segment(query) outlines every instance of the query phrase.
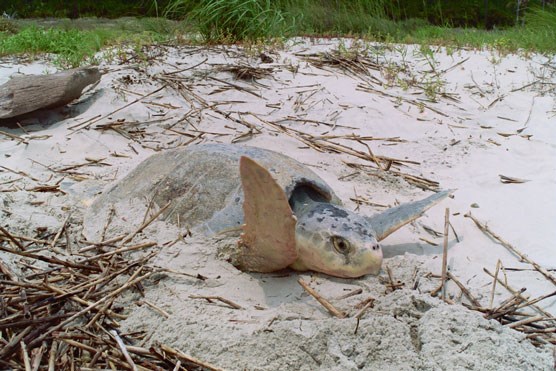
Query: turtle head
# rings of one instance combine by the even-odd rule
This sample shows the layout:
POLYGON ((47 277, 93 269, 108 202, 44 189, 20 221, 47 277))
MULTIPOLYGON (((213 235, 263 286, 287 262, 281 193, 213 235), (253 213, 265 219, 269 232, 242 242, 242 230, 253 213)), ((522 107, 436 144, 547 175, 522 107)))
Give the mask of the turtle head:
POLYGON ((296 212, 297 219, 296 230, 296 245, 298 253, 298 258, 290 267, 297 270, 312 270, 322 272, 336 277, 353 278, 369 274, 378 274, 381 268, 382 258, 382 250, 376 238, 373 228, 366 218, 336 205, 323 202, 316 202, 308 205, 300 212, 296 212))

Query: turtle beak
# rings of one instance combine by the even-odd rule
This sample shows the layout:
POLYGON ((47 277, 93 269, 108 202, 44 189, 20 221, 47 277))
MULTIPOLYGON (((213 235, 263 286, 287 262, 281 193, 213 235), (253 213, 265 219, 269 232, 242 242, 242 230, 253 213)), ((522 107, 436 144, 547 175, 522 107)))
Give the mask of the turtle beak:
POLYGON ((365 255, 363 258, 364 266, 362 270, 366 271, 361 275, 368 275, 366 274, 374 275, 378 275, 380 272, 383 258, 383 254, 382 249, 378 243, 376 242, 370 246, 370 248, 365 251, 365 255))

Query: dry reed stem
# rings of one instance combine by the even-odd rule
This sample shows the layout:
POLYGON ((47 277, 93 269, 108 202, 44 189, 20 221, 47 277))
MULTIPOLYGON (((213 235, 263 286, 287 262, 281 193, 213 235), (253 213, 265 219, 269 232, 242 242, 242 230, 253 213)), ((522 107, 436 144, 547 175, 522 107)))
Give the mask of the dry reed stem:
POLYGON ((498 280, 498 275, 501 265, 501 261, 499 258, 496 265, 495 274, 493 278, 493 281, 489 306, 491 309, 493 306, 494 298, 496 286, 496 284, 498 280))
POLYGON ((137 371, 137 367, 128 352, 125 344, 118 334, 116 330, 111 330, 110 333, 115 339, 118 345, 126 360, 131 367, 133 371, 137 371))
POLYGON ((236 303, 228 299, 224 298, 220 296, 212 296, 194 295, 190 295, 189 298, 194 299, 204 299, 211 303, 213 299, 214 300, 219 301, 229 306, 233 309, 243 309, 243 307, 236 303))
POLYGON ((0 231, 6 238, 17 246, 21 251, 25 251, 26 250, 20 242, 16 240, 16 239, 11 233, 7 231, 4 227, 0 226, 0 231))
POLYGON ((315 298, 329 313, 338 318, 345 318, 346 314, 340 311, 332 305, 329 301, 324 298, 313 289, 301 278, 299 277, 298 282, 306 292, 315 298))
POLYGON ((449 270, 447 273, 447 277, 453 281, 460 289, 468 299, 469 299, 473 306, 478 307, 482 306, 481 305, 480 303, 471 293, 449 270))
POLYGON ((525 325, 544 320, 547 317, 545 317, 541 315, 537 315, 537 316, 526 318, 522 320, 511 323, 510 323, 506 326, 510 328, 516 328, 525 325))
POLYGON ((446 301, 446 292, 447 264, 448 246, 449 228, 449 208, 445 208, 445 219, 444 232, 443 249, 442 264, 441 285, 442 283, 441 296, 443 301, 446 301))
MULTIPOLYGON (((533 304, 529 306, 539 313, 545 316, 553 319, 556 320, 552 315, 544 310, 538 306, 533 304)), ((519 292, 518 291, 510 286, 499 278, 497 278, 498 283, 508 290, 508 291, 514 295, 515 295, 519 292)), ((523 302, 522 307, 523 307, 527 306, 525 304, 529 303, 528 299, 526 297, 522 296, 523 302)), ((489 271, 487 270, 489 269, 483 268, 484 272, 494 278, 494 274, 489 271)))
POLYGON ((188 363, 200 367, 207 369, 210 371, 225 371, 218 367, 188 355, 180 351, 166 345, 161 345, 160 347, 163 351, 183 360, 188 363))
POLYGON ((148 97, 153 95, 167 87, 163 84, 162 86, 154 90, 149 93, 138 98, 133 101, 106 114, 102 115, 98 115, 93 118, 86 121, 69 127, 68 130, 72 130, 72 134, 83 129, 87 128, 93 124, 105 118, 109 117, 118 112, 134 104, 139 102, 148 97))
POLYGON ((556 286, 556 277, 547 270, 522 253, 515 247, 504 240, 498 235, 485 225, 487 224, 482 223, 473 216, 469 212, 463 216, 470 218, 477 226, 483 232, 496 240, 510 251, 520 258, 521 261, 530 264, 548 280, 556 286))

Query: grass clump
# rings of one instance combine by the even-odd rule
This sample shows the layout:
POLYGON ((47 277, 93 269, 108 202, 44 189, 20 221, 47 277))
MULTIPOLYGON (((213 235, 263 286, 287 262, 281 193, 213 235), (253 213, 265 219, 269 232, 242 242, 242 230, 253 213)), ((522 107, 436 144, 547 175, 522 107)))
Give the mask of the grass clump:
POLYGON ((51 53, 57 55, 56 62, 61 65, 73 67, 77 66, 88 56, 97 51, 102 47, 105 37, 102 32, 54 29, 42 29, 35 26, 31 26, 14 35, 4 36, 0 37, 0 55, 4 55, 28 53, 34 54, 43 53, 51 53))
POLYGON ((85 64, 94 64, 98 62, 93 56, 104 47, 118 45, 130 45, 136 49, 143 45, 166 40, 173 36, 175 29, 170 21, 162 19, 144 19, 140 21, 133 19, 125 19, 108 26, 101 26, 95 27, 90 20, 77 22, 65 19, 46 27, 31 23, 25 23, 17 33, 0 32, 0 56, 26 54, 36 55, 42 53, 54 54, 54 63, 64 68, 75 67, 85 64))
POLYGON ((386 0, 380 0, 367 1, 357 0, 347 1, 325 0, 318 1, 312 0, 277 0, 277 4, 284 12, 288 23, 292 25, 296 34, 363 34, 371 31, 384 34, 392 32, 395 27, 395 23, 387 19, 385 12, 386 0))
POLYGON ((183 0, 177 0, 172 3, 167 10, 167 14, 186 13, 188 17, 194 21, 205 41, 210 43, 221 42, 233 42, 243 40, 253 41, 271 37, 283 36, 287 28, 284 21, 284 14, 274 6, 272 0, 203 0, 199 1, 183 0))

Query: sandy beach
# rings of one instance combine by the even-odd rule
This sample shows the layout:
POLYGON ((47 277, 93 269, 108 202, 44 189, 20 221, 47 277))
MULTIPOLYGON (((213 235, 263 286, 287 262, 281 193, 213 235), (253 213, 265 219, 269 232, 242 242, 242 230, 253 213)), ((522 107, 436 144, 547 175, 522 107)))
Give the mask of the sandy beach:
MULTIPOLYGON (((153 242, 151 249, 129 252, 129 260, 156 251, 147 265, 166 269, 160 276, 143 282, 143 291, 128 290, 112 304, 125 314, 118 331, 128 334, 142 333, 134 345, 166 344, 218 367, 233 370, 377 370, 552 370, 554 338, 530 335, 518 326, 486 319, 487 312, 515 297, 510 290, 522 290, 521 295, 531 301, 554 292, 556 281, 556 127, 556 60, 536 53, 506 54, 488 50, 453 50, 437 47, 367 43, 346 39, 294 39, 282 46, 145 47, 143 60, 130 51, 124 56, 108 50, 101 55, 102 80, 67 107, 0 122, 0 225, 11 234, 52 241, 59 230, 60 247, 40 251, 44 255, 78 259, 84 246, 134 231, 144 220, 147 202, 116 213, 109 224, 103 219, 84 225, 83 219, 96 196, 154 153, 174 148, 216 142, 267 148, 291 156, 312 169, 330 185, 348 208, 368 216, 404 202, 419 200, 439 190, 452 189, 454 194, 381 242, 385 258, 381 275, 344 280, 317 273, 288 271, 268 274, 242 273, 225 260, 225 249, 236 242, 232 237, 191 235, 173 225, 156 219, 128 243, 153 242), (446 302, 430 295, 440 286, 445 209, 449 208, 448 269, 453 278, 446 283, 446 302), (335 318, 297 283, 300 277, 347 316, 335 318), (220 300, 201 297, 222 297, 238 308, 220 300), (491 273, 501 279, 494 288, 491 273)), ((15 74, 42 74, 57 71, 47 60, 30 62, 5 58, 0 64, 0 84, 15 74)), ((523 307, 524 318, 540 316, 536 324, 554 329, 556 304, 553 296, 523 307)), ((22 278, 32 273, 28 259, 0 250, 0 260, 22 278)), ((0 245, 14 250, 14 243, 2 232, 0 245)), ((96 252, 110 251, 106 245, 96 252)))

